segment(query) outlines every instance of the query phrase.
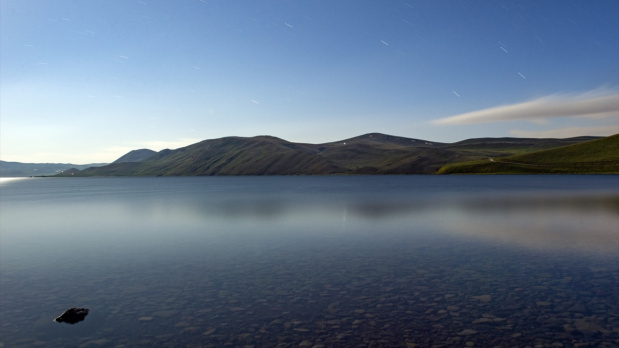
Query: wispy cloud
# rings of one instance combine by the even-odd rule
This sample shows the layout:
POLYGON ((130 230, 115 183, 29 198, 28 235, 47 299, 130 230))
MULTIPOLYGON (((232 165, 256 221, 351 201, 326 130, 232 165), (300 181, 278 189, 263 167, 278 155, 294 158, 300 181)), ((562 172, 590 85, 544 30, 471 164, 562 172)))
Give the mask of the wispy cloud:
POLYGON ((619 133, 619 124, 614 126, 596 127, 572 127, 552 130, 536 131, 513 130, 509 132, 517 137, 534 138, 568 138, 586 135, 591 136, 610 136, 619 133))
POLYGON ((452 125, 473 124, 506 121, 522 120, 539 121, 547 118, 570 117, 604 118, 614 116, 619 117, 619 93, 605 90, 596 90, 591 92, 578 95, 557 94, 515 104, 501 106, 470 112, 432 121, 433 124, 442 125, 452 125))

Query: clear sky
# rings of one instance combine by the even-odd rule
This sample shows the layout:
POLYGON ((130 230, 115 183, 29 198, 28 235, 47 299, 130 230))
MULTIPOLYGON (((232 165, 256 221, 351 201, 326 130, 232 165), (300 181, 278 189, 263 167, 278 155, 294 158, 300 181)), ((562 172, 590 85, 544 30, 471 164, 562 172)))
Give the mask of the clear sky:
POLYGON ((566 137, 582 135, 608 135, 619 133, 619 0, 572 1, 430 0, 367 1, 361 0, 227 0, 0 0, 0 158, 5 161, 83 163, 110 162, 132 149, 146 148, 156 150, 181 147, 201 140, 230 136, 273 135, 293 142, 324 143, 373 132, 451 143, 473 137, 566 137))

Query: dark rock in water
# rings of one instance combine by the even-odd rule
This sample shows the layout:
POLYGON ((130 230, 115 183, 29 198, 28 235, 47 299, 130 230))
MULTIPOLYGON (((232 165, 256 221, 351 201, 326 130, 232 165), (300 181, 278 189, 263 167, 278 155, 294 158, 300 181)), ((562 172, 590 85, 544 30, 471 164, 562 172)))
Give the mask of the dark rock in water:
POLYGON ((62 313, 61 315, 54 319, 54 321, 59 322, 65 322, 70 324, 74 324, 78 322, 83 321, 88 314, 90 309, 84 308, 71 308, 62 313))

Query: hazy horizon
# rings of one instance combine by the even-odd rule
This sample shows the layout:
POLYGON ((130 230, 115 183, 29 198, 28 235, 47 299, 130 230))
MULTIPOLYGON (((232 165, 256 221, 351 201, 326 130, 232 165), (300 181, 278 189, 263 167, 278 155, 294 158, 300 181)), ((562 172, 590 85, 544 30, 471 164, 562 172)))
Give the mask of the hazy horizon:
POLYGON ((425 2, 319 1, 221 1, 189 0, 177 2, 151 1, 7 0, 0 2, 0 160, 27 163, 69 163, 78 164, 111 162, 133 149, 174 149, 204 140, 232 136, 270 135, 293 142, 325 143, 373 132, 447 143, 478 137, 541 137, 608 136, 619 132, 619 3, 610 0, 547 2, 525 1, 480 2, 440 1, 425 2))

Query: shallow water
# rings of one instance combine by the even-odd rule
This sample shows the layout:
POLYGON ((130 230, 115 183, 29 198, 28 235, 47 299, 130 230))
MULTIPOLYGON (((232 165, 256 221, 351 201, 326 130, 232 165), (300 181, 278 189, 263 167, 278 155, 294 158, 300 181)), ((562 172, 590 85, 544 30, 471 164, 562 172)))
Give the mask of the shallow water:
POLYGON ((559 343, 568 348, 583 343, 604 347, 619 346, 619 177, 613 176, 358 176, 346 177, 83 178, 32 178, 0 182, 0 342, 6 347, 42 345, 59 347, 176 346, 250 346, 258 347, 317 346, 529 346, 559 343), (54 323, 53 319, 69 307, 88 307, 91 311, 84 322, 73 325, 54 323))

